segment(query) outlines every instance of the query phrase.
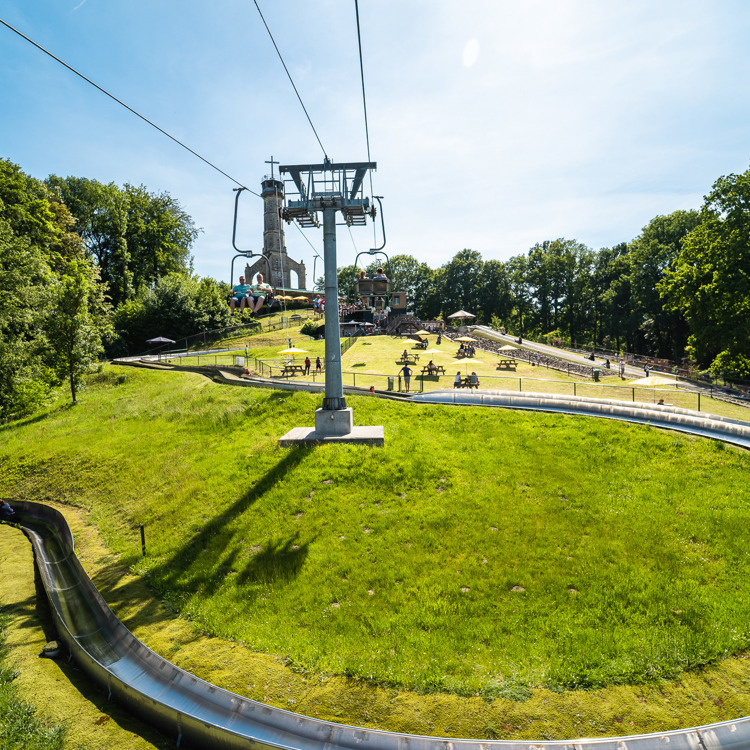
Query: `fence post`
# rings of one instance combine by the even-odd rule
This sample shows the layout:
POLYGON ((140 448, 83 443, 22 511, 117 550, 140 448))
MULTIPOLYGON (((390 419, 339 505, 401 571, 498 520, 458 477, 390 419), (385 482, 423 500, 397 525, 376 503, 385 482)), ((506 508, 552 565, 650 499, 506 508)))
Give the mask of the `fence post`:
POLYGON ((577 395, 577 390, 576 386, 577 386, 576 382, 573 382, 574 397, 578 396, 577 395))
POLYGON ((633 386, 632 391, 632 401, 635 402, 635 389, 633 386))
POLYGON ((701 409, 701 394, 699 390, 698 393, 698 405, 697 410, 700 411, 701 409))
POLYGON ((523 378, 519 377, 519 392, 522 392, 522 379, 523 378))

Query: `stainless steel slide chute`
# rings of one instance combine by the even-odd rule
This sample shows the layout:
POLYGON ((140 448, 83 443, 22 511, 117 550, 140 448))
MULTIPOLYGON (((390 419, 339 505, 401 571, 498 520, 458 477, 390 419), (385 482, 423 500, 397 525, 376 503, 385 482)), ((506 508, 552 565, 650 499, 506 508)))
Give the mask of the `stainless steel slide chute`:
POLYGON ((302 750, 513 750, 665 750, 730 750, 750 749, 750 717, 697 728, 646 735, 561 741, 518 741, 449 739, 392 733, 320 721, 244 698, 197 678, 160 657, 135 638, 115 616, 84 571, 76 555, 72 534, 63 516, 57 510, 38 503, 13 503, 18 523, 30 539, 58 631, 76 663, 115 700, 174 739, 177 746, 217 750, 247 748, 286 748, 302 750))

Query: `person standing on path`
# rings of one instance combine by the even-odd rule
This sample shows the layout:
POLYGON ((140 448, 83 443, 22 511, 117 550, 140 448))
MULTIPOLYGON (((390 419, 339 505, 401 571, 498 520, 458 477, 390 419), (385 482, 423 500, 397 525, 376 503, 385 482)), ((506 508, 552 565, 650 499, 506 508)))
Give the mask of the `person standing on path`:
POLYGON ((408 364, 405 364, 399 372, 403 374, 406 392, 409 392, 410 388, 410 379, 413 371, 409 368, 408 364))

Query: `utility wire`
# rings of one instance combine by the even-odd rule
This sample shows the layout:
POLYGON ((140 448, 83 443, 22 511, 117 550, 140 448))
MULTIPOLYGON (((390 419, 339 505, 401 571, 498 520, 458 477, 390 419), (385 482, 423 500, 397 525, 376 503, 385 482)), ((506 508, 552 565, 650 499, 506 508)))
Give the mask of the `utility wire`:
POLYGON ((278 47, 267 23, 258 4, 257 0, 253 0, 256 7, 275 49, 298 99, 319 144, 325 158, 329 159, 321 141, 304 104, 301 97, 278 47))
POLYGON ((365 128, 368 163, 371 161, 369 135, 366 100, 362 48, 360 22, 358 6, 358 0, 355 0, 355 8, 357 27, 357 34, 359 50, 359 56, 361 77, 365 128))
POLYGON ((312 249, 314 254, 320 259, 323 260, 322 256, 318 252, 315 247, 310 240, 304 233, 301 228, 297 222, 292 222, 293 224, 298 230, 302 236, 308 243, 312 249))
MULTIPOLYGON (((355 10, 357 26, 357 32, 362 89, 364 116, 365 132, 366 136, 367 158, 368 162, 371 162, 371 158, 369 136, 369 131, 367 113, 364 73, 363 64, 362 46, 361 39, 361 31, 358 4, 358 0, 355 0, 355 10)), ((372 170, 368 170, 370 185, 370 194, 373 195, 374 193, 372 177, 372 170)), ((374 243, 377 244, 376 233, 376 225, 373 221, 373 231, 374 243)))
POLYGON ((247 188, 240 182, 157 125, 75 69, 2 19, 0 19, 0 23, 18 35, 88 83, 173 141, 237 185, 247 190, 258 197, 261 197, 259 193, 247 188))

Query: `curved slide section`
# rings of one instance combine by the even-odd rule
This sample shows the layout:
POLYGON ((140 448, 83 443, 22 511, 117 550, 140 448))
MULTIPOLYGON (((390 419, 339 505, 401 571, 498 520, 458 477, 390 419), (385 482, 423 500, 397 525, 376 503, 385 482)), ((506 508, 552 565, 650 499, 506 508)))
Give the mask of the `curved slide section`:
MULTIPOLYGON (((218 750, 241 748, 285 748, 303 750, 552 750, 665 750, 738 750, 750 748, 750 717, 694 728, 656 734, 563 741, 486 741, 415 736, 367 729, 321 721, 259 703, 216 687, 174 666, 138 641, 111 611, 83 569, 75 553, 72 534, 63 516, 56 510, 38 503, 13 503, 17 519, 33 545, 37 564, 49 599, 59 635, 80 667, 115 700, 176 740, 177 746, 218 750)), ((495 393, 462 393, 449 391, 431 393, 415 400, 562 411, 638 421, 699 434, 750 447, 750 426, 736 420, 696 417, 694 412, 604 401, 495 393)))
POLYGON ((563 413, 615 419, 639 423, 693 434, 723 441, 750 450, 750 423, 730 418, 711 415, 671 406, 585 397, 563 396, 542 393, 528 394, 515 391, 487 391, 441 390, 414 395, 410 400, 415 402, 498 407, 563 413))

